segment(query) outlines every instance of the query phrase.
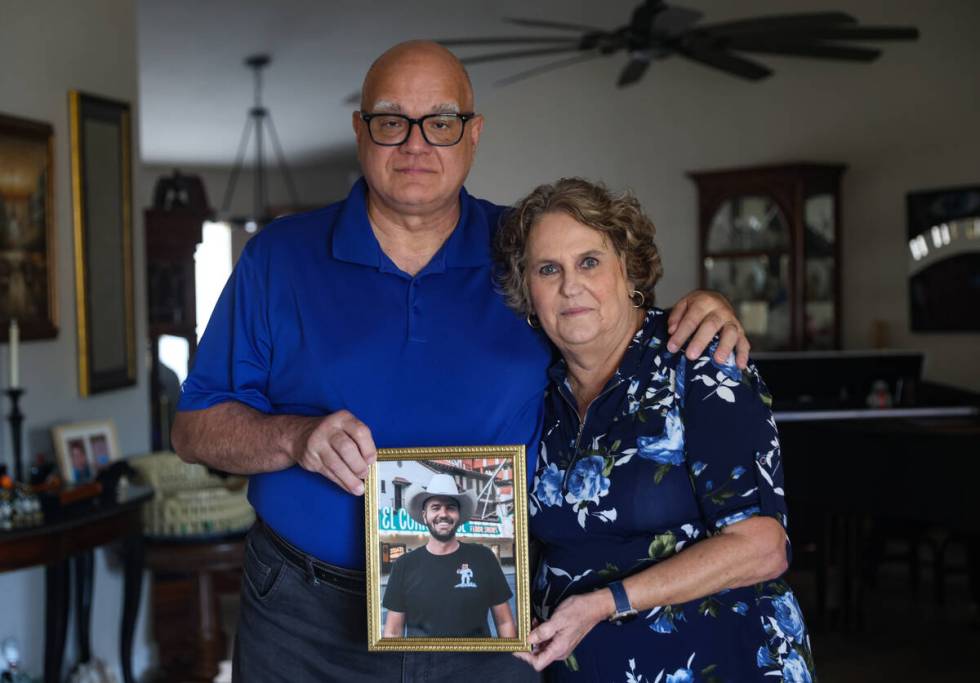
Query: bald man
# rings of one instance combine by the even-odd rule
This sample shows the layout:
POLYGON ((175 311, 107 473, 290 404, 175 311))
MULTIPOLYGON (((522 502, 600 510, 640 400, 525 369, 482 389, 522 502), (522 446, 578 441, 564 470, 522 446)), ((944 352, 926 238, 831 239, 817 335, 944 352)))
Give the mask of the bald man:
MULTIPOLYGON (((379 446, 527 444, 529 473, 534 471, 543 393, 551 353, 544 339, 512 313, 493 288, 490 242, 503 208, 470 196, 462 186, 474 160, 484 121, 475 111, 470 79, 456 57, 436 43, 414 42, 394 46, 372 65, 363 83, 361 108, 352 119, 363 175, 344 200, 317 211, 280 219, 249 241, 211 317, 180 401, 171 440, 182 459, 250 476, 249 498, 260 518, 248 536, 234 664, 236 682, 461 680, 537 680, 534 670, 510 655, 483 653, 396 654, 367 652, 362 484, 379 446)), ((738 340, 740 359, 747 357, 748 347, 726 301, 715 295, 695 292, 676 306, 671 345, 678 346, 698 328, 688 348, 694 356, 721 330, 720 356, 726 357, 738 340)))

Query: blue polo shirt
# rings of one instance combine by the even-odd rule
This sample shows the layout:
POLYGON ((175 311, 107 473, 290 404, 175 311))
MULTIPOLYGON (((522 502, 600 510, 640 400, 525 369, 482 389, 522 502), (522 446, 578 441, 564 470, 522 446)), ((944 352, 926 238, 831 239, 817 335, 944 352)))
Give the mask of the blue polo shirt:
MULTIPOLYGON (((366 212, 366 185, 362 178, 344 200, 320 210, 275 221, 249 241, 211 316, 178 405, 179 410, 197 410, 234 400, 265 413, 322 416, 346 408, 369 426, 378 447, 526 444, 528 448, 528 473, 533 473, 550 352, 545 340, 509 309, 493 285, 490 243, 503 208, 460 192, 461 214, 455 230, 427 265, 414 278, 399 269, 383 252, 371 229, 366 212)), ((304 551, 324 561, 353 569, 364 567, 364 499, 346 493, 325 478, 297 467, 250 477, 249 498, 256 511, 276 532, 304 551)))

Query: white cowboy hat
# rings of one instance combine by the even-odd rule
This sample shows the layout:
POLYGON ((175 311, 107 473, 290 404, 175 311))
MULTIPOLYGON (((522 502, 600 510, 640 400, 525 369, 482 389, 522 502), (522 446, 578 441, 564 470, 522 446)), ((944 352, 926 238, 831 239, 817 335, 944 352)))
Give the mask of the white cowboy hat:
POLYGON ((466 522, 471 518, 476 506, 476 498, 471 491, 460 492, 453 478, 447 474, 434 474, 426 487, 414 484, 409 488, 407 499, 407 509, 412 518, 424 525, 423 508, 426 501, 433 496, 445 496, 453 498, 459 503, 460 524, 466 522))

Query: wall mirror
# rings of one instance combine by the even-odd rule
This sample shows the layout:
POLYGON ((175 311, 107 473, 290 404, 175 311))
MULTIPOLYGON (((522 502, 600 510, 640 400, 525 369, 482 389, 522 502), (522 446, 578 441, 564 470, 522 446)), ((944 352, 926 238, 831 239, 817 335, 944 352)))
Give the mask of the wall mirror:
POLYGON ((136 374, 131 193, 131 153, 130 106, 126 103, 73 91, 70 95, 71 145, 76 291, 79 366, 79 393, 84 396, 135 384, 136 374))

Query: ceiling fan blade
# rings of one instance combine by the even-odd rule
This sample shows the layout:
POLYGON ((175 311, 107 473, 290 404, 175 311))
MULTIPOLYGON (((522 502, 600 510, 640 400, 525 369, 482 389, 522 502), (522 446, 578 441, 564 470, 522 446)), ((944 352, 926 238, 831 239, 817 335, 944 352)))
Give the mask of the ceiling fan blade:
POLYGON ((656 14, 653 23, 653 28, 655 32, 671 35, 678 34, 684 31, 694 24, 703 17, 703 13, 695 10, 677 6, 666 6, 663 10, 656 14))
POLYGON ((602 55, 596 52, 589 52, 589 53, 577 55, 561 60, 538 66, 498 80, 494 82, 494 86, 506 86, 528 78, 555 70, 601 57, 602 55))
POLYGON ((487 62, 547 55, 581 51, 577 43, 564 47, 544 48, 485 54, 462 58, 460 61, 465 65, 472 65, 487 62))
POLYGON ((580 39, 569 37, 565 37, 549 36, 545 37, 539 36, 530 36, 526 37, 497 37, 475 38, 445 39, 434 40, 438 43, 446 47, 460 47, 465 46, 517 44, 554 43, 577 44, 580 39))
POLYGON ((757 39, 744 41, 734 40, 727 43, 726 47, 742 52, 770 54, 774 55, 857 61, 873 61, 881 55, 881 51, 877 49, 819 43, 786 42, 776 39, 770 41, 757 39))
POLYGON ((617 87, 623 87, 633 84, 642 78, 650 64, 650 56, 645 56, 641 57, 633 56, 621 72, 617 82, 617 87))
POLYGON ((857 27, 822 27, 804 28, 784 32, 782 36, 792 40, 801 35, 807 39, 830 40, 866 41, 916 40, 919 36, 919 31, 914 27, 857 27))
POLYGON ((809 28, 832 27, 856 23, 856 19, 848 14, 840 12, 822 12, 766 16, 707 25, 698 28, 691 32, 712 37, 724 37, 747 34, 754 34, 778 32, 792 30, 804 30, 809 28))
POLYGON ((682 43, 675 48, 676 52, 687 58, 749 80, 760 80, 771 75, 772 71, 765 66, 730 53, 723 50, 696 43, 682 43))
POLYGON ((508 17, 504 17, 502 21, 517 25, 534 27, 576 31, 577 32, 604 32, 605 29, 597 27, 565 22, 558 22, 546 20, 508 17))

